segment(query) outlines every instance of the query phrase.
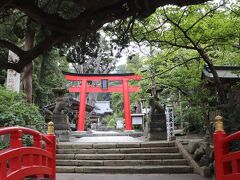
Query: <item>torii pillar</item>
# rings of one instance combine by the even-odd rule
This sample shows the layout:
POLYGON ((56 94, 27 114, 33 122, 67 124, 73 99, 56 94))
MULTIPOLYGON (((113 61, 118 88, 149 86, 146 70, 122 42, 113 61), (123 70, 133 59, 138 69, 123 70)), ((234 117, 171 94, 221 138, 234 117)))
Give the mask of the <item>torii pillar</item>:
POLYGON ((128 80, 124 79, 123 82, 123 89, 124 105, 124 112, 125 120, 126 130, 132 130, 131 112, 130 107, 130 101, 128 87, 128 80))
POLYGON ((78 121, 77 130, 80 131, 84 131, 85 123, 86 100, 86 93, 94 93, 99 92, 103 93, 110 92, 121 92, 123 93, 124 101, 124 106, 125 126, 126 124, 125 130, 132 130, 131 114, 130 107, 130 102, 129 93, 132 92, 138 92, 140 87, 136 86, 129 86, 128 81, 131 80, 140 80, 142 76, 134 75, 133 73, 123 74, 80 74, 68 73, 64 73, 68 81, 81 81, 81 85, 79 86, 73 86, 69 88, 69 92, 79 92, 80 94, 80 104, 79 108, 78 121), (103 81, 101 80, 110 81, 122 81, 122 85, 120 85, 109 87, 92 87, 88 85, 88 81, 103 81))

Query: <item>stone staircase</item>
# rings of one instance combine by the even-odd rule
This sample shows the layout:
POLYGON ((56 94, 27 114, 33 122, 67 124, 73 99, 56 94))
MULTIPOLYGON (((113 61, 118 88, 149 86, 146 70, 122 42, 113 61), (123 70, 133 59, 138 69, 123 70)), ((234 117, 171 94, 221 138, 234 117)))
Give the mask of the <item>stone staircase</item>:
POLYGON ((193 168, 189 166, 187 161, 183 158, 179 151, 174 142, 161 142, 122 143, 90 143, 86 144, 80 143, 61 143, 57 145, 57 172, 60 173, 124 173, 130 174, 139 173, 193 173, 193 168))

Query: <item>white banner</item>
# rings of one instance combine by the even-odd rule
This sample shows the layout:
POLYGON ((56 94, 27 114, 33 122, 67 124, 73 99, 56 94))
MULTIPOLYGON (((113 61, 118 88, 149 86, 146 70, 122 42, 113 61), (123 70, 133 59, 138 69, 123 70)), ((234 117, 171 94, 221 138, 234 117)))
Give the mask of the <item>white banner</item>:
MULTIPOLYGON (((14 70, 10 69, 8 69, 7 74, 7 84, 6 82, 7 89, 18 92, 20 91, 20 73, 18 73, 14 70)), ((15 63, 19 61, 19 58, 14 52, 10 51, 9 50, 8 61, 9 62, 15 63)))
POLYGON ((170 141, 172 136, 173 137, 175 136, 174 131, 174 120, 173 107, 171 106, 167 106, 166 109, 165 113, 166 115, 166 119, 167 135, 167 140, 170 141))

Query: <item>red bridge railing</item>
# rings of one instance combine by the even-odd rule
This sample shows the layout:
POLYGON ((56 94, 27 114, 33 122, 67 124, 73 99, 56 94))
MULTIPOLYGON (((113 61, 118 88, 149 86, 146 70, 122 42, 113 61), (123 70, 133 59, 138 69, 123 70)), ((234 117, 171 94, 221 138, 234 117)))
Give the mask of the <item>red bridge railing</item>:
POLYGON ((0 151, 0 180, 22 180, 28 177, 39 179, 42 178, 47 178, 55 180, 56 178, 56 142, 53 127, 53 123, 49 123, 48 130, 48 134, 44 135, 34 130, 28 128, 20 127, 8 127, 0 129, 0 135, 4 135, 9 134, 10 136, 10 140, 9 147, 0 151), (33 140, 33 146, 23 146, 23 134, 27 135, 31 135, 33 140))
POLYGON ((214 147, 216 168, 216 180, 240 180, 240 151, 230 152, 229 149, 229 143, 233 142, 239 139, 240 139, 240 131, 237 132, 233 134, 229 135, 226 134, 223 127, 223 120, 221 116, 217 116, 215 119, 215 124, 214 143, 214 147))

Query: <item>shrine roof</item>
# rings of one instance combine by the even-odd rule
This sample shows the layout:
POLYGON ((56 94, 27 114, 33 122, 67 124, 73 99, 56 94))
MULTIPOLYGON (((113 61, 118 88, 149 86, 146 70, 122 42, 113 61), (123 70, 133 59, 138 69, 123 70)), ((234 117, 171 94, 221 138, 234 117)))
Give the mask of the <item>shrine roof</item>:
MULTIPOLYGON (((219 78, 224 79, 239 79, 240 77, 240 73, 239 75, 240 69, 240 67, 238 66, 214 66, 219 77, 219 78)), ((205 65, 203 69, 202 76, 203 79, 205 75, 206 78, 213 78, 213 75, 211 71, 208 66, 205 65)))
MULTIPOLYGON (((79 100, 75 98, 69 97, 69 99, 71 106, 70 108, 73 110, 78 110, 79 108, 80 101, 79 100)), ((49 104, 44 106, 43 109, 46 109, 50 111, 53 111, 56 105, 55 101, 54 103, 49 104)), ((94 107, 88 104, 86 104, 86 110, 87 112, 91 112, 92 111, 94 107)))

